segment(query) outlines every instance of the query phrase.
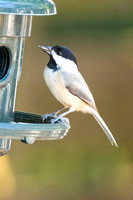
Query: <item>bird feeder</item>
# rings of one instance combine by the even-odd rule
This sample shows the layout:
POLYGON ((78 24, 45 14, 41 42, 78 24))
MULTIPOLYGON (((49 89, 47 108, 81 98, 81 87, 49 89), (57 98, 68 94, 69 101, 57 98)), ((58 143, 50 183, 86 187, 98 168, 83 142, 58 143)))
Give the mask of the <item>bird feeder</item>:
MULTIPOLYGON (((17 85, 20 78, 21 70, 22 66, 25 38, 30 36, 32 23, 32 16, 40 16, 51 15, 56 14, 56 9, 55 5, 52 0, 1 0, 0 3, 0 156, 5 155, 10 150, 11 146, 11 140, 16 139, 25 141, 28 143, 32 143, 36 140, 49 140, 60 139, 64 137, 70 127, 69 122, 59 121, 61 122, 54 124, 48 123, 44 123, 39 119, 42 119, 40 115, 23 113, 15 111, 15 104, 17 85)), ((30 82, 30 76, 29 79, 30 82)))

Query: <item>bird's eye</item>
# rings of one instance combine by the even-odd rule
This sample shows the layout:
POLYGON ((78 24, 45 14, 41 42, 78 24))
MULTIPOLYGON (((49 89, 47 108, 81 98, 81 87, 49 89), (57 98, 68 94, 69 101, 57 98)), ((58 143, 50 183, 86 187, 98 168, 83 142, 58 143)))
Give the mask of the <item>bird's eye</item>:
POLYGON ((54 46, 53 48, 57 55, 62 56, 62 51, 59 46, 54 46))
POLYGON ((58 55, 62 56, 62 52, 58 49, 57 54, 58 55))

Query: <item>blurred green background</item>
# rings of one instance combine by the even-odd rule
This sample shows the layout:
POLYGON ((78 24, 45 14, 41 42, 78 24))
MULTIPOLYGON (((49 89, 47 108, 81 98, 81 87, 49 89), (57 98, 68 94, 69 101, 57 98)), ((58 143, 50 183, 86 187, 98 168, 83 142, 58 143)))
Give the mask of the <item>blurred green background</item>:
POLYGON ((132 115, 133 101, 133 3, 128 0, 113 0, 111 1, 99 0, 94 1, 90 0, 78 1, 74 0, 70 1, 55 0, 58 14, 54 16, 40 17, 33 17, 32 36, 26 39, 22 72, 21 79, 18 86, 16 105, 16 110, 43 114, 53 112, 62 106, 51 94, 45 84, 43 77, 43 71, 49 59, 37 46, 40 45, 64 45, 72 49, 75 53, 78 60, 79 69, 92 91, 99 111, 101 115, 110 128, 120 148, 112 147, 102 130, 94 119, 89 115, 85 115, 81 113, 73 113, 68 116, 71 123, 71 128, 68 134, 63 140, 55 141, 38 141, 31 145, 22 144, 20 141, 13 141, 11 150, 7 156, 1 158, 0 166, 9 166, 5 173, 4 182, 0 183, 1 188, 0 199, 6 199, 21 200, 26 199, 31 200, 74 200, 106 200, 133 200, 133 119, 132 115))

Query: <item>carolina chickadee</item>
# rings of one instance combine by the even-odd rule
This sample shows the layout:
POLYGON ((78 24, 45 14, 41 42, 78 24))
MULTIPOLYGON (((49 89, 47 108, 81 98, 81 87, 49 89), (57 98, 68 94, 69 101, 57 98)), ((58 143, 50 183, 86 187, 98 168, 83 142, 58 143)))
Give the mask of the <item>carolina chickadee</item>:
POLYGON ((87 113, 92 114, 99 124, 107 136, 113 146, 114 143, 118 148, 118 146, 112 134, 107 126, 99 114, 95 104, 95 102, 91 92, 87 84, 82 76, 78 70, 76 57, 72 51, 64 46, 58 46, 58 45, 53 47, 47 46, 39 46, 42 50, 50 56, 50 59, 45 69, 44 70, 44 77, 45 81, 51 92, 59 102, 63 104, 64 108, 56 112, 56 114, 60 112, 62 110, 66 108, 69 108, 69 110, 57 116, 56 117, 52 122, 54 123, 55 122, 67 114, 76 111, 80 111, 84 113, 87 113))

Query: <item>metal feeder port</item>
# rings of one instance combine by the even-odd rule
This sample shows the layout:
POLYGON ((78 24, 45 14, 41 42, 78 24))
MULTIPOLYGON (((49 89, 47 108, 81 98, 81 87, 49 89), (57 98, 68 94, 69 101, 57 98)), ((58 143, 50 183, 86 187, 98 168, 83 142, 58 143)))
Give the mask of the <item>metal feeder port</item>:
POLYGON ((52 15, 56 14, 56 9, 55 5, 52 0, 1 0, 0 3, 0 156, 5 155, 10 150, 11 146, 11 140, 16 139, 25 141, 30 144, 37 140, 47 140, 60 139, 64 137, 70 127, 68 120, 64 121, 60 121, 56 124, 52 124, 49 122, 43 122, 42 115, 36 114, 19 112, 15 111, 15 102, 16 96, 17 84, 20 79, 24 48, 25 38, 30 36, 32 23, 32 16, 39 16, 52 15))

